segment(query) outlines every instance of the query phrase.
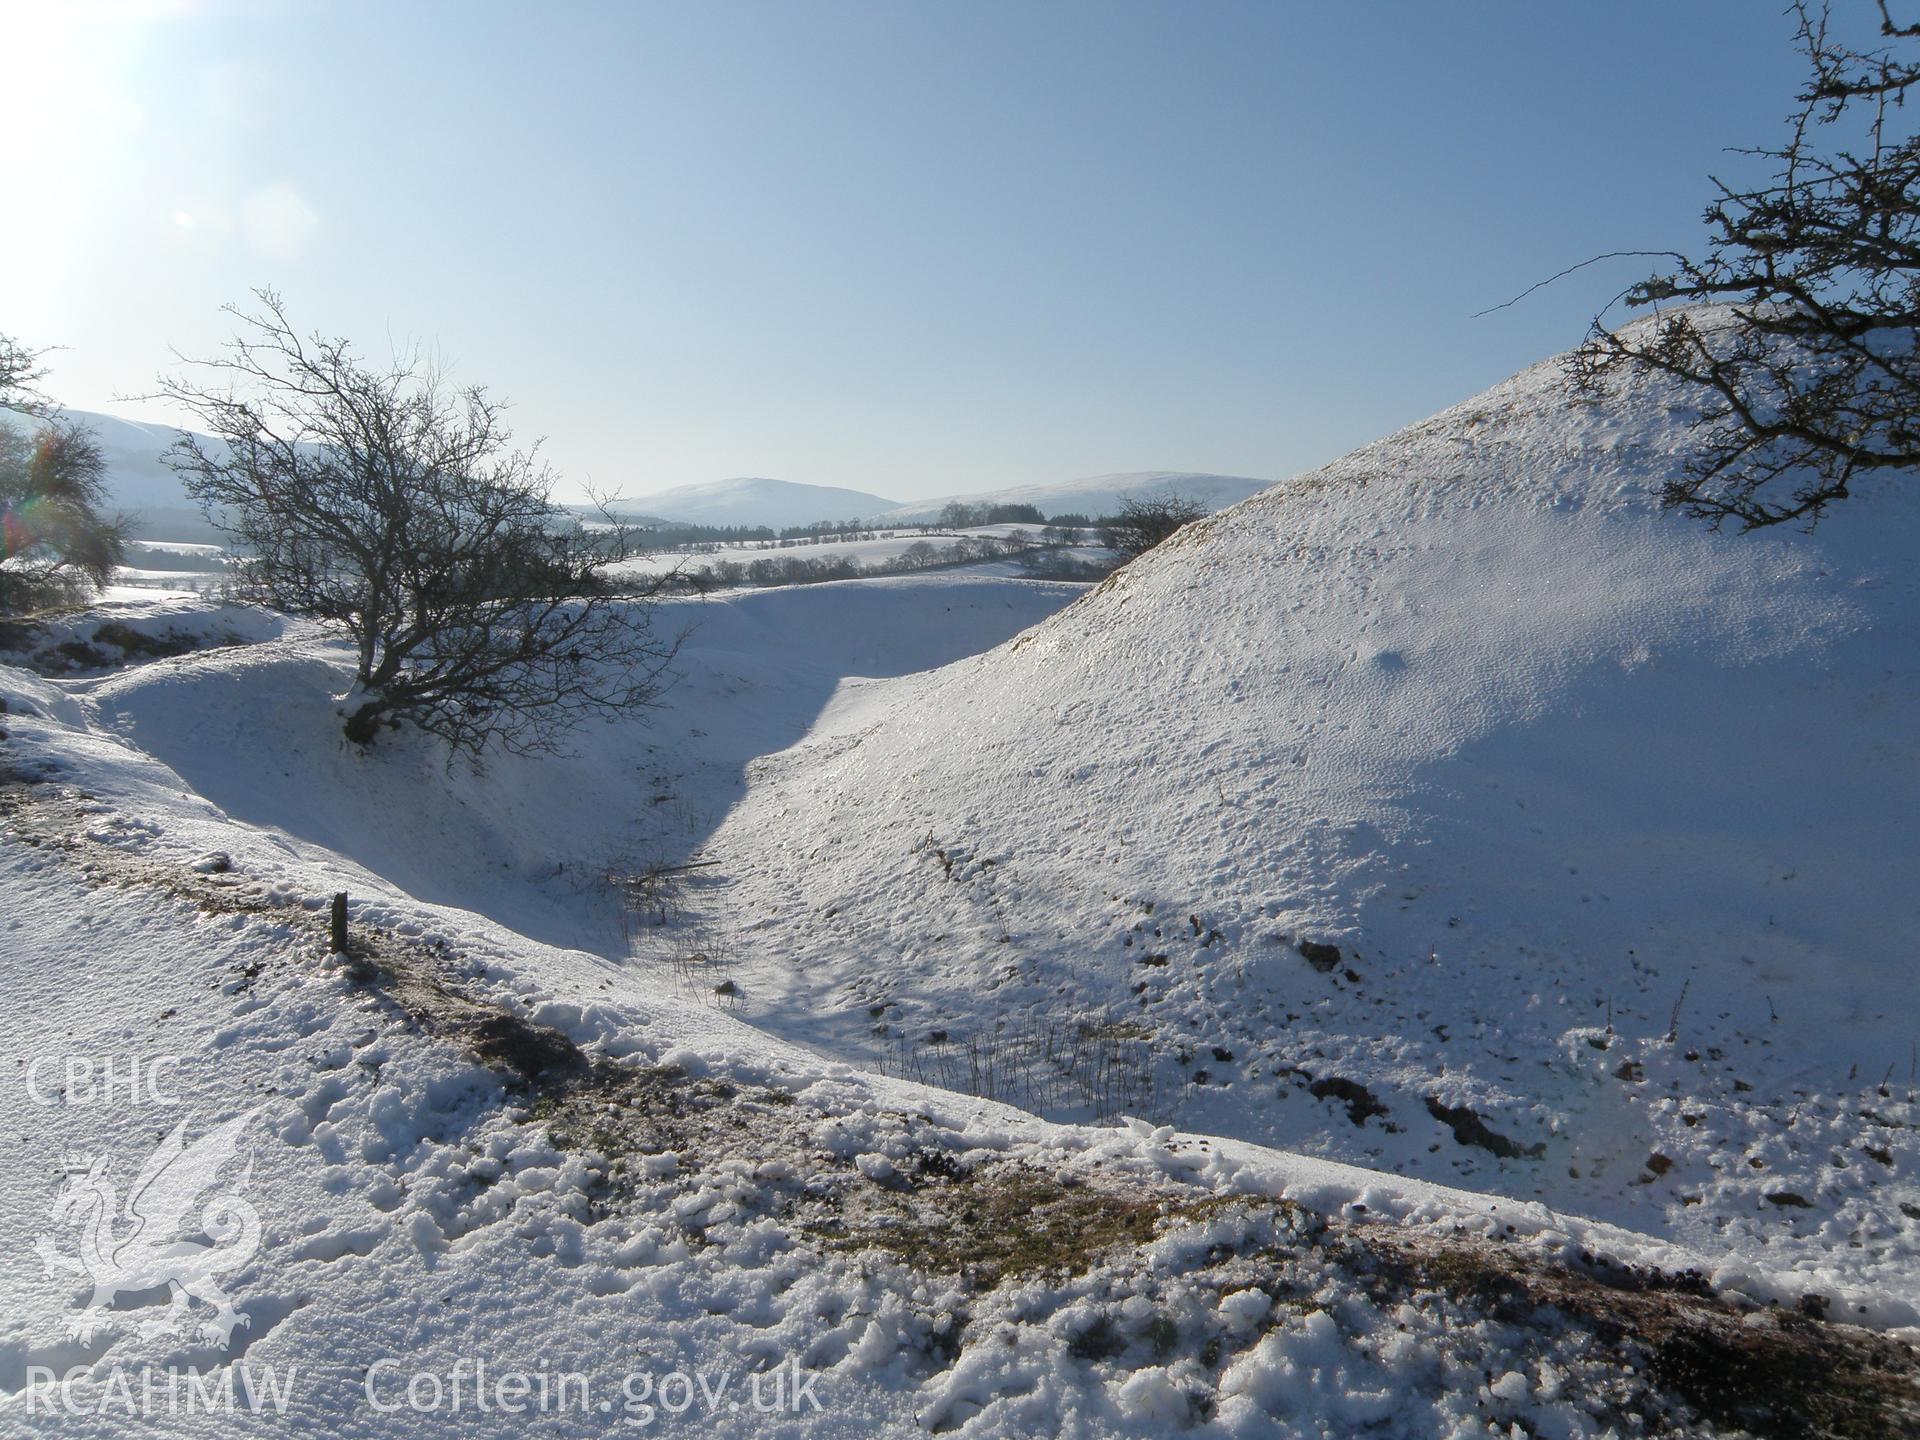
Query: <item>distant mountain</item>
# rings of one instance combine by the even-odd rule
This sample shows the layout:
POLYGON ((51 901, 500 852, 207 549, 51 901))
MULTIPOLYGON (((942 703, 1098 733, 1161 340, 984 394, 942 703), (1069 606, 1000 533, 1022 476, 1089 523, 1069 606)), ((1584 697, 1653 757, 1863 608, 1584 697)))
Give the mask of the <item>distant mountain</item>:
MULTIPOLYGON (((62 415, 92 428, 107 461, 107 485, 111 509, 132 515, 135 538, 150 540, 198 541, 223 539, 160 457, 183 431, 170 425, 134 421, 98 412, 68 409, 62 415)), ((666 518, 651 508, 622 502, 613 507, 621 519, 640 524, 662 524, 666 518)), ((839 519, 891 502, 850 491, 819 490, 824 496, 852 496, 858 503, 849 509, 827 512, 839 519)), ((40 422, 17 412, 0 410, 0 424, 24 432, 40 422)), ((588 522, 598 517, 598 508, 587 505, 562 505, 588 522)), ((806 521, 750 521, 728 520, 702 523, 797 524, 806 521)), ((219 444, 202 435, 202 442, 216 452, 219 444)), ((826 519, 828 515, 808 514, 807 519, 826 519)), ((808 491, 818 487, 792 486, 793 490, 808 491)), ((769 481, 727 483, 781 484, 769 481)))
POLYGON ((614 508, 622 510, 635 508, 684 523, 723 526, 767 526, 777 528, 809 524, 818 521, 862 518, 897 507, 898 502, 864 492, 757 477, 747 477, 677 487, 641 496, 623 498, 614 508))
MULTIPOLYGON (((1045 514, 1080 513, 1091 517, 1115 511, 1124 495, 1176 493, 1196 499, 1211 509, 1220 509, 1268 487, 1272 481, 1190 472, 1145 471, 1092 477, 1063 483, 939 497, 905 504, 866 492, 759 477, 745 477, 678 487, 614 502, 614 510, 621 515, 702 525, 790 527, 826 520, 869 519, 902 524, 936 516, 946 504, 956 499, 971 504, 1022 503, 1034 505, 1045 514)), ((136 537, 149 539, 192 540, 219 538, 160 457, 182 430, 170 425, 134 421, 97 412, 70 410, 64 414, 93 428, 106 455, 111 506, 134 515, 136 537)), ((35 424, 29 417, 0 409, 0 423, 20 430, 35 424)), ((589 507, 570 507, 590 519, 589 507)))
POLYGON ((971 505, 1030 504, 1049 517, 1061 513, 1079 513, 1092 518, 1116 512, 1122 499, 1129 496, 1178 494, 1198 501, 1211 510, 1222 509, 1271 486, 1270 480, 1192 472, 1144 471, 1090 477, 1051 485, 1024 486, 986 492, 944 496, 914 502, 871 515, 874 520, 906 524, 936 516, 946 504, 957 501, 971 505))
MULTIPOLYGON (((133 515, 135 536, 147 539, 196 540, 217 538, 198 505, 187 496, 179 480, 161 459, 162 454, 182 431, 175 426, 138 422, 96 412, 66 410, 65 417, 92 427, 106 460, 110 508, 133 515)), ((16 430, 30 430, 39 422, 13 411, 0 410, 0 423, 16 430)))

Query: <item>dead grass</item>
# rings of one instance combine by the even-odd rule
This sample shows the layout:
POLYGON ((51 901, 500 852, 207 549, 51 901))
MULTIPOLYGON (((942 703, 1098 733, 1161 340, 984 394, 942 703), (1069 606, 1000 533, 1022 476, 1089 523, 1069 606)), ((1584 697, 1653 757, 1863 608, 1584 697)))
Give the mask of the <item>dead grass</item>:
POLYGON ((1714 1294, 1703 1278, 1593 1263, 1576 1267, 1551 1263, 1522 1249, 1474 1238, 1364 1226, 1346 1232, 1383 1299, 1399 1300, 1435 1292, 1512 1323, 1572 1323, 1590 1332, 1714 1424, 1777 1440, 1887 1440, 1920 1435, 1920 1351, 1882 1334, 1782 1308, 1751 1309, 1714 1294))
POLYGON ((0 621, 0 652, 10 662, 51 678, 82 672, 110 670, 209 649, 229 648, 245 643, 232 632, 209 637, 175 628, 156 636, 137 631, 119 620, 107 620, 96 625, 90 634, 54 642, 41 620, 52 620, 86 607, 76 607, 72 610, 44 612, 38 616, 0 621))
POLYGON ((935 1165, 905 1176, 899 1185, 860 1195, 829 1221, 811 1226, 815 1238, 832 1250, 875 1250, 913 1268, 965 1277, 974 1289, 991 1289, 1006 1281, 1030 1275, 1069 1278, 1151 1242, 1170 1225, 1197 1220, 1221 1207, 1216 1197, 1174 1189, 1124 1192, 1084 1183, 1073 1184, 1016 1162, 962 1172, 935 1165))

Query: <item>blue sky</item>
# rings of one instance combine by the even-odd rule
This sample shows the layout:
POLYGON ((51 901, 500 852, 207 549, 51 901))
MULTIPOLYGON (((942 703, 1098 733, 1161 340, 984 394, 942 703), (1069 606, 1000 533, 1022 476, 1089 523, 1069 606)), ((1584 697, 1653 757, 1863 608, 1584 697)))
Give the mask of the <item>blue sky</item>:
POLYGON ((571 479, 626 494, 750 473, 905 498, 1136 469, 1198 469, 1278 478, 1323 462, 1578 341, 1591 312, 1641 267, 1599 267, 1491 317, 1473 313, 1598 250, 1695 246, 1708 173, 1739 168, 1726 148, 1773 140, 1800 74, 1785 17, 1755 0, 1536 4, 917 3, 461 4, 0 3, 0 50, 38 133, 0 157, 0 332, 60 346, 50 387, 71 406, 171 419, 140 394, 175 349, 205 352, 225 333, 217 307, 267 283, 283 291, 297 323, 353 337, 372 353, 417 338, 514 402, 515 422, 571 479))

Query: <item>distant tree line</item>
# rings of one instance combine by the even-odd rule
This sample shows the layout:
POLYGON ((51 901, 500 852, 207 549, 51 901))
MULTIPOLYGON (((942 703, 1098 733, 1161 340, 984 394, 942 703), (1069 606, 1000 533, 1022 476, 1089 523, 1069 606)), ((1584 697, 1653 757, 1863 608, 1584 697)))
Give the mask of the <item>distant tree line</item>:
POLYGON ((676 578, 681 587, 693 590, 809 584, 880 576, 910 574, 934 569, 1033 554, 1042 550, 1045 544, 1030 533, 1015 531, 1003 536, 962 536, 945 545, 936 545, 929 540, 916 540, 897 556, 863 565, 844 555, 816 557, 784 552, 750 560, 718 559, 706 566, 684 571, 676 578))
POLYGON ((899 524, 877 523, 871 519, 821 520, 776 529, 766 526, 715 526, 679 522, 635 523, 630 534, 641 544, 652 549, 716 549, 727 546, 816 543, 831 541, 870 540, 905 529, 918 530, 923 534, 1007 524, 1093 529, 1099 522, 1081 514, 1065 514, 1050 520, 1031 504, 967 504, 955 502, 946 506, 938 516, 899 524))
POLYGON ((719 526, 666 522, 655 524, 635 524, 631 532, 637 541, 649 547, 665 549, 701 545, 720 545, 773 541, 777 533, 767 526, 719 526))
MULTIPOLYGON (((1019 525, 999 535, 962 534, 943 546, 920 538, 889 559, 862 564, 846 554, 815 558, 786 550, 829 539, 874 539, 870 529, 807 529, 805 540, 782 538, 781 552, 748 560, 725 558, 677 573, 668 583, 692 591, 753 586, 795 585, 911 573, 1017 557, 1025 577, 1076 581, 1100 579, 1208 512, 1203 504, 1186 496, 1170 495, 1126 498, 1116 515, 1080 525, 1044 524, 1036 532, 1019 525), (1095 544, 1105 553, 1082 555, 1071 551, 1095 544)), ((1038 512, 1032 506, 981 508, 1038 512)))
POLYGON ((869 539, 873 530, 893 527, 877 527, 870 521, 857 518, 843 521, 821 520, 802 525, 783 528, 779 533, 779 539, 786 540, 840 538, 864 536, 869 539))
MULTIPOLYGON (((1023 535, 1020 549, 1039 547, 1057 548, 1097 542, 1130 558, 1144 552, 1184 524, 1207 513, 1205 505, 1182 495, 1125 498, 1116 514, 1094 517, 1067 511, 1048 519, 1034 504, 948 502, 937 515, 906 524, 886 525, 860 519, 818 521, 781 528, 666 523, 637 527, 632 535, 644 549, 712 553, 729 546, 787 547, 834 542, 871 541, 904 529, 919 531, 923 536, 1002 525, 1040 527, 1038 541, 1023 535)), ((826 578, 836 578, 837 561, 810 562, 826 578)), ((805 565, 763 567, 762 573, 800 574, 805 565)), ((885 567, 868 566, 855 573, 880 573, 885 567)), ((804 583, 796 580, 780 579, 747 583, 804 583)), ((709 572, 731 574, 731 569, 715 567, 709 572)), ((944 559, 936 563, 969 563, 965 560, 944 559)), ((905 568, 924 568, 925 561, 905 568)))
POLYGON ((961 529, 1000 524, 1045 525, 1049 520, 1032 504, 971 504, 955 501, 945 505, 939 513, 937 523, 943 529, 961 529))

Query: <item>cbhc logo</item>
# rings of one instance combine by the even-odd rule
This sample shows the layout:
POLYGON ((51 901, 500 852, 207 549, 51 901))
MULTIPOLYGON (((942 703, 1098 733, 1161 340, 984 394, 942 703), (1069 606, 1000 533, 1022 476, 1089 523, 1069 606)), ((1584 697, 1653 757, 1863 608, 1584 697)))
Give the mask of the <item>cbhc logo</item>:
POLYGON ((179 1105, 179 1096, 161 1088, 164 1075, 178 1066, 181 1057, 166 1054, 149 1060, 139 1056, 40 1056, 30 1063, 25 1077, 30 1098, 41 1106, 77 1105, 146 1104, 179 1105), (58 1084, 63 1077, 65 1086, 50 1092, 42 1088, 45 1084, 58 1084), (50 1077, 45 1072, 50 1066, 54 1071, 50 1077))

